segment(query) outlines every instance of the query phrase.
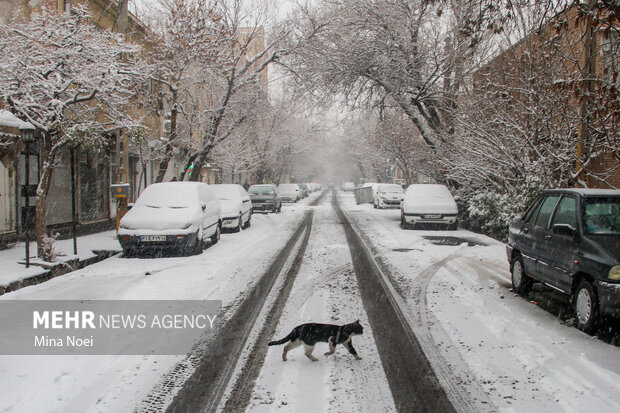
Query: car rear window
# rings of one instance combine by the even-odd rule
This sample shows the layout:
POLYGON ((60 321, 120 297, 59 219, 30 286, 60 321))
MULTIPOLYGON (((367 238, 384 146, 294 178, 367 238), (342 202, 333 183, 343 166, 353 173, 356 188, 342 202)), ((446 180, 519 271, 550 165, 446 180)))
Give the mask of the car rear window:
POLYGON ((583 214, 585 230, 586 234, 615 235, 620 235, 620 197, 592 197, 584 199, 584 207, 583 214))

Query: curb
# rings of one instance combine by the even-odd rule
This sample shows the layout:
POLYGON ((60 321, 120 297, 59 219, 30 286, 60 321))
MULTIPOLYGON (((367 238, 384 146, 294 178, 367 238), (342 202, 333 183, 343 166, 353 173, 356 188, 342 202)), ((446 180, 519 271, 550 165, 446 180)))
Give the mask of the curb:
POLYGON ((64 275, 87 266, 104 260, 120 253, 123 251, 117 250, 92 250, 95 256, 84 259, 85 260, 74 259, 54 265, 49 269, 42 273, 11 282, 7 285, 0 285, 0 296, 5 294, 25 287, 42 283, 52 279, 56 277, 64 275))

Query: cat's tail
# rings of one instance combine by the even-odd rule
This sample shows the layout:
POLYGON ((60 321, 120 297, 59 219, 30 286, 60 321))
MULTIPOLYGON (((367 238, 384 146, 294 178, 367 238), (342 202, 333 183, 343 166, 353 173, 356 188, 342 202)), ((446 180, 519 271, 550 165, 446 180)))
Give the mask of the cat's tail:
POLYGON ((283 344, 293 339, 294 337, 294 331, 291 331, 287 336, 279 340, 269 342, 268 345, 268 346, 279 345, 283 344))

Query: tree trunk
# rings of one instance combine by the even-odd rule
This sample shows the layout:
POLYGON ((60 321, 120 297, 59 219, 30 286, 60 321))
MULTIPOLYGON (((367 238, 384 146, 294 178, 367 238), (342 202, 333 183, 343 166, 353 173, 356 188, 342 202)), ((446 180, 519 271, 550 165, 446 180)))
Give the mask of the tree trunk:
POLYGON ((157 184, 158 183, 162 182, 167 171, 169 163, 173 156, 174 147, 173 143, 177 136, 177 125, 178 111, 177 107, 178 97, 178 93, 175 89, 172 92, 172 107, 170 113, 170 132, 168 137, 168 141, 166 146, 166 150, 162 159, 159 164, 159 168, 158 173, 156 180, 157 184))
POLYGON ((43 162, 41 166, 41 177, 37 188, 36 207, 36 221, 35 226, 37 246, 37 253, 38 257, 46 261, 51 261, 52 257, 50 248, 45 248, 45 240, 47 236, 46 219, 47 204, 46 204, 53 173, 55 156, 51 152, 47 151, 43 155, 43 162))

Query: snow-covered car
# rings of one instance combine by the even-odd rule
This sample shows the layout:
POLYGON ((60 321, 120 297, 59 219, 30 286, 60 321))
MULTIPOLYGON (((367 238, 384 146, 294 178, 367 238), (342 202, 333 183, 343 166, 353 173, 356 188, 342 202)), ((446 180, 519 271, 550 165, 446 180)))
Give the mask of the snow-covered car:
POLYGON ((403 200, 404 192, 402 186, 395 184, 378 184, 373 191, 373 206, 380 209, 385 208, 398 208, 403 200))
POLYGON ((276 213, 281 211, 282 202, 277 186, 270 184, 259 184, 257 185, 253 185, 248 189, 248 193, 250 196, 252 204, 252 211, 268 211, 276 213))
POLYGON ((344 182, 341 187, 342 190, 346 192, 352 192, 355 188, 355 184, 352 182, 344 182))
POLYGON ((299 201, 303 197, 302 190, 298 184, 279 184, 278 189, 282 201, 295 202, 299 201))
POLYGON ((458 223, 458 207, 450 191, 446 186, 438 184, 414 184, 409 186, 405 192, 403 200, 401 203, 401 228, 406 229, 420 225, 429 225, 446 227, 451 230, 456 230, 458 223))
POLYGON ((246 190, 241 185, 235 184, 216 184, 209 185, 209 189, 215 194, 221 205, 222 229, 232 230, 234 232, 238 232, 243 228, 249 227, 251 223, 251 219, 252 205, 250 197, 246 190))
POLYGON ((153 184, 147 187, 137 199, 134 206, 121 218, 118 234, 118 238, 125 255, 149 251, 168 251, 189 254, 196 254, 202 252, 206 241, 210 239, 211 243, 217 243, 220 237, 221 227, 220 203, 206 184, 198 182, 169 182, 153 184))
POLYGON ((526 295, 534 282, 541 282, 570 296, 574 309, 577 328, 592 333, 601 314, 620 317, 620 190, 572 189, 545 190, 522 216, 516 218, 510 226, 507 251, 514 291, 522 295, 526 295))
POLYGON ((304 183, 298 183, 297 185, 299 186, 301 193, 301 195, 302 199, 308 197, 310 192, 308 186, 304 183))

